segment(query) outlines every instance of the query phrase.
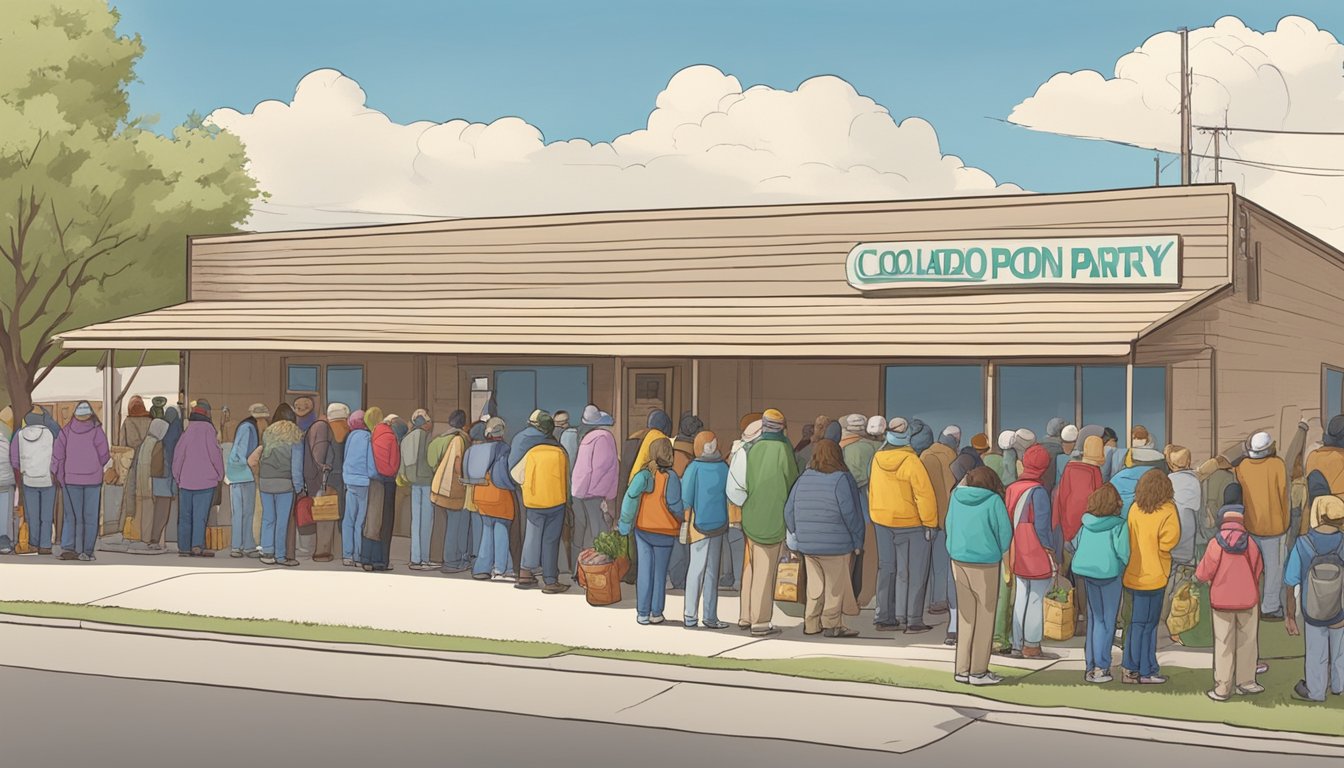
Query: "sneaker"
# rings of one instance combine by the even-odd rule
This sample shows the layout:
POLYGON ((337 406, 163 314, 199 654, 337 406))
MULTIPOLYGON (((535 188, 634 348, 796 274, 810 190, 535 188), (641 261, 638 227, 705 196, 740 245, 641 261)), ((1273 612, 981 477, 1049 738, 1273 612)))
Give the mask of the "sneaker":
MULTIPOLYGON (((547 595, 560 594, 568 591, 572 587, 569 584, 556 583, 544 585, 542 593, 547 595)), ((662 623, 664 617, 660 616, 654 617, 658 620, 652 623, 662 623)))
POLYGON ((943 645, 951 647, 955 647, 957 643, 957 636, 954 634, 949 634, 944 638, 943 645))
POLYGON ((1232 697, 1218 693, 1216 690, 1210 690, 1206 692, 1206 696, 1210 699, 1216 702, 1224 702, 1229 701, 1232 697))
POLYGON ((760 638, 774 636, 781 634, 782 630, 777 627, 772 626, 759 630, 754 629, 750 632, 752 637, 760 638))
POLYGON ((296 559, 292 558, 288 558, 282 562, 282 565, 289 567, 296 567, 300 565, 300 561, 296 559))
POLYGON ((259 549, 257 549, 246 551, 246 557, 252 559, 259 559, 265 556, 263 554, 259 549))
POLYGON ((52 554, 52 548, 48 547, 43 547, 38 549, 38 554, 46 556, 52 554))
POLYGON ((1263 674, 1269 671, 1269 664, 1265 662, 1261 661, 1262 662, 1257 662, 1256 673, 1259 674, 1263 674))
POLYGON ((456 574, 465 572, 469 570, 469 566, 444 566, 439 569, 443 574, 456 574))
POLYGON ((64 561, 73 561, 78 559, 78 554, 73 551, 63 551, 58 557, 59 560, 64 561))
POLYGON ((728 628, 732 625, 728 623, 719 621, 706 621, 701 623, 705 629, 720 630, 728 628))
POLYGON ((242 558, 245 556, 243 551, 240 549, 233 549, 230 553, 230 558, 242 558))
POLYGON ((741 631, 751 631, 751 623, 746 623, 740 622, 735 626, 741 631))
POLYGON ((830 629, 826 631, 826 636, 832 638, 841 639, 858 637, 860 633, 856 630, 843 626, 830 629))
POLYGON ((26 552, 20 553, 19 557, 36 557, 39 553, 36 549, 31 549, 26 552))
POLYGON ((1159 675, 1150 675, 1148 676, 1140 676, 1138 679, 1138 683, 1142 685, 1161 685, 1166 683, 1168 679, 1159 675))
POLYGON ((1140 678, 1138 674, 1127 669, 1123 669, 1122 672, 1121 682, 1128 685, 1137 684, 1139 683, 1140 678))
POLYGON ((1039 646, 1025 646, 1022 652, 1022 658, 1033 660, 1058 660, 1060 657, 1056 654, 1041 650, 1039 646))
POLYGON ((638 624, 644 626, 650 625, 651 622, 649 616, 637 615, 636 619, 638 624))
POLYGON ((970 675, 954 674, 954 682, 961 684, 970 684, 971 680, 970 675))
POLYGON ((1236 691, 1236 695, 1256 695, 1264 692, 1265 688, 1257 683, 1253 683, 1242 686, 1237 686, 1236 691))
POLYGON ((438 569, 442 568, 443 564, 442 562, 429 561, 424 564, 428 569, 438 569))
POLYGON ((1089 671, 1085 676, 1085 681, 1092 684, 1104 684, 1112 682, 1113 678, 1108 670, 1096 669, 1089 671))
POLYGON ((969 683, 974 686, 988 686, 997 685, 1003 682, 1003 678, 991 672, 980 675, 971 677, 969 683))
POLYGON ((1299 680, 1295 685, 1293 691, 1293 697, 1300 700, 1307 701, 1319 701, 1312 698, 1307 688, 1305 680, 1299 680))
POLYGON ((353 559, 342 559, 342 565, 345 567, 354 567, 356 564, 353 559))
POLYGON ((650 623, 656 625, 663 624, 666 620, 664 614, 659 614, 650 616, 650 623))
POLYGON ((881 632, 896 632, 901 630, 901 622, 892 622, 890 623, 875 623, 874 626, 875 630, 881 632))
POLYGON ((472 576, 473 579, 482 581, 489 580, 493 577, 490 573, 473 573, 472 576))
POLYGON ((90 562, 94 560, 94 558, 92 555, 85 553, 79 553, 77 560, 84 562, 90 562))
POLYGON ((262 555, 260 558, 260 562, 265 565, 275 565, 277 561, 273 556, 267 555, 262 555))
POLYGON ((929 626, 921 624, 911 624, 904 630, 904 634, 910 635, 923 634, 933 629, 929 626))
POLYGON ((684 619, 683 624, 686 629, 694 629, 698 628, 699 624, 698 619, 692 619, 688 620, 684 619))
POLYGON ((417 571, 425 570, 426 566, 421 563, 416 563, 414 562, 409 564, 409 569, 417 571))

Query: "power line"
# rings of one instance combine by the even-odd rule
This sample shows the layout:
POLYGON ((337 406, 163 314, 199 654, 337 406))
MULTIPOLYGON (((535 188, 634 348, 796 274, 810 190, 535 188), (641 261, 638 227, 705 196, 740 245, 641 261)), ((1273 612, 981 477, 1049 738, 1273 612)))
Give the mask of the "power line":
POLYGON ((1197 130, 1202 132, 1217 131, 1230 131, 1246 133, 1293 135, 1318 136, 1344 136, 1344 131, 1314 131, 1279 129, 1252 128, 1219 126, 1193 126, 1197 130))
MULTIPOLYGON (((1274 171, 1281 171, 1287 173, 1296 173, 1300 175, 1334 177, 1344 177, 1344 168, 1336 168, 1294 165, 1221 156, 1220 161, 1237 163, 1274 171)), ((1213 158, 1213 155, 1195 153, 1194 157, 1213 158)))

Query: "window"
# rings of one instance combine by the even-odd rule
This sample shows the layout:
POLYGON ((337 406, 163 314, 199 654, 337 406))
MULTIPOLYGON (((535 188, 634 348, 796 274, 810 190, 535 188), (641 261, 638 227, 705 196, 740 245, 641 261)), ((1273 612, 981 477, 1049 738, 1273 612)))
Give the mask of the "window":
POLYGON ((1076 366, 1038 366, 1010 365, 997 368, 998 410, 998 423, 1001 430, 1024 428, 1031 429, 1040 439, 1045 436, 1047 423, 1057 416, 1071 423, 1075 417, 1076 366))
POLYGON ((1331 418, 1344 412, 1344 369, 1337 368, 1330 366, 1324 366, 1321 417, 1323 422, 1328 423, 1331 418))
POLYGON ((352 412, 363 408, 364 372, 363 366, 353 365, 329 365, 326 369, 326 390, 324 400, 327 404, 336 403, 342 403, 348 406, 352 412))
POLYGON ((946 426, 955 424, 961 428, 964 444, 969 444, 970 437, 984 430, 985 419, 984 368, 978 365, 889 366, 885 370, 884 415, 889 419, 896 416, 925 421, 937 436, 946 426))
POLYGON ((1149 432, 1154 446, 1160 450, 1168 443, 1167 426, 1167 400, 1166 367, 1136 367, 1134 371, 1134 424, 1145 426, 1149 432))
POLYGON ((287 370, 287 393, 294 394, 318 394, 319 367, 314 365, 288 365, 287 370))
POLYGON ((1113 429, 1117 435, 1123 435, 1126 427, 1126 368, 1122 366, 1084 366, 1082 374, 1082 425, 1096 425, 1113 429))

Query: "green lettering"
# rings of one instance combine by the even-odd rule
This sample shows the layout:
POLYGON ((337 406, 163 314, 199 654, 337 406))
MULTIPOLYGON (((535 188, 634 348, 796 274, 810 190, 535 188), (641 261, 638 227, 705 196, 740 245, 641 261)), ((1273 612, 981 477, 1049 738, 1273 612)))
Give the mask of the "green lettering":
POLYGON ((1071 270, 1073 278, 1078 278, 1086 271, 1089 277, 1093 278, 1097 277, 1097 266, 1092 253, 1091 249, 1083 247, 1073 247, 1071 254, 1071 270))
POLYGON ((1104 246, 1097 249, 1097 257, 1100 262, 1101 270, 1100 278, 1114 278, 1118 277, 1118 263, 1120 255, 1116 248, 1108 246, 1104 246))
POLYGON ((1145 246, 1148 254, 1152 261, 1154 277, 1162 277, 1162 266, 1167 255, 1173 246, 1173 242, 1169 241, 1161 246, 1145 246))
POLYGON ((1011 264, 1012 254, 1011 249, 995 247, 991 249, 992 263, 992 268, 991 275, 992 279, 997 279, 1000 270, 1009 268, 1011 264))
POLYGON ((1141 277, 1146 277, 1147 275, 1143 265, 1143 257, 1142 248, 1138 246, 1126 246, 1119 249, 1125 259, 1125 276, 1130 277, 1136 274, 1141 277))
POLYGON ((1063 275, 1063 248, 1062 246, 1057 250, 1042 247, 1041 252, 1042 261, 1041 266, 1041 274, 1047 278, 1059 280, 1063 275))
POLYGON ((1040 277, 1041 263, 1040 251, 1036 248, 1031 246, 1025 246, 1016 250, 1013 255, 1012 270, 1015 276, 1022 280, 1031 280, 1040 277))

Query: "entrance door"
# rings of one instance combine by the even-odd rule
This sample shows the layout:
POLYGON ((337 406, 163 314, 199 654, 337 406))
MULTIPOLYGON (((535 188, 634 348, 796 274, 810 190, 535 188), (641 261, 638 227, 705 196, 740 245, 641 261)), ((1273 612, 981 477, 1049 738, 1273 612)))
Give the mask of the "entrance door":
POLYGON ((531 368, 495 369, 495 384, 494 395, 500 416, 506 420, 508 439, 527 428, 530 414, 539 407, 553 414, 561 410, 569 412, 572 424, 577 424, 585 407, 589 401, 589 369, 585 366, 538 366, 531 368))
POLYGON ((673 394, 674 368, 627 368, 625 419, 628 434, 645 428, 649 414, 655 410, 662 410, 671 416, 674 426, 677 422, 676 405, 673 394))
POLYGON ((532 370, 500 370, 495 373, 495 396, 500 418, 504 419, 507 425, 507 437, 511 440, 513 436, 527 427, 530 415, 537 407, 537 373, 532 370))

